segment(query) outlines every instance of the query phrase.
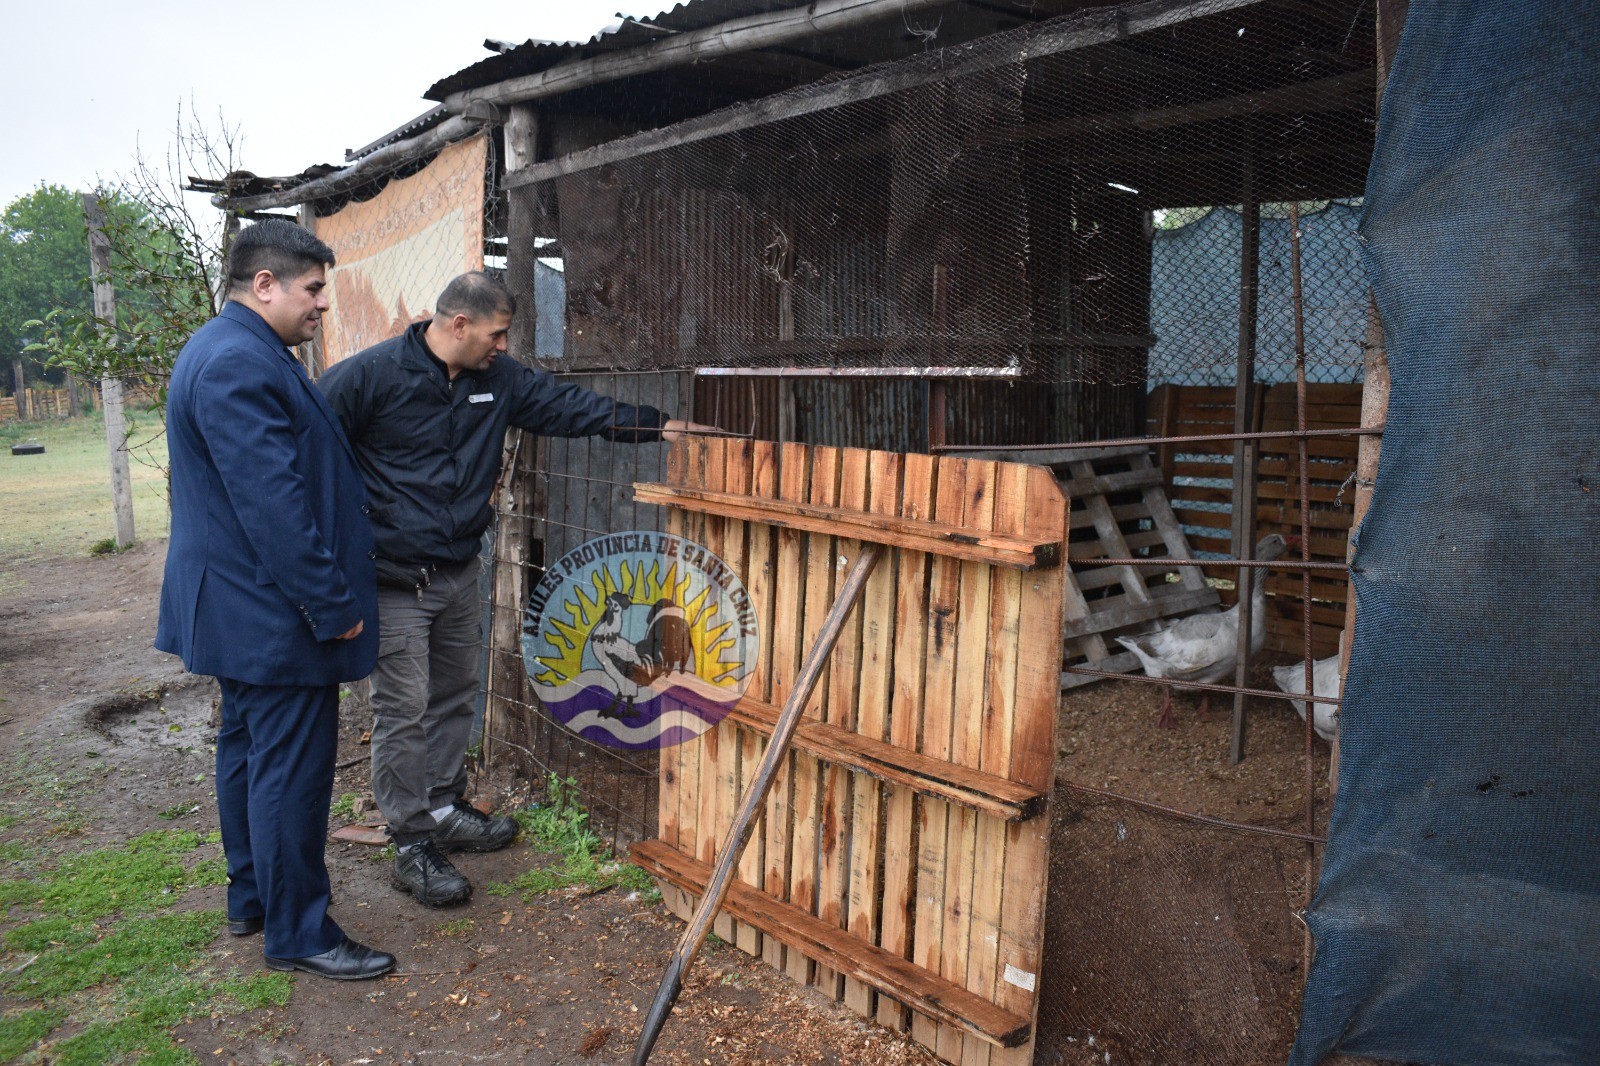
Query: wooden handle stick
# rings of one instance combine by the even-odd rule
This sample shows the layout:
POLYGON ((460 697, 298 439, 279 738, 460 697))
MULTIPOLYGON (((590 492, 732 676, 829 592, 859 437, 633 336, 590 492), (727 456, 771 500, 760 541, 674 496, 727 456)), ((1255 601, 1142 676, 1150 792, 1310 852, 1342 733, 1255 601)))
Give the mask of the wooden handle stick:
POLYGON ((634 1066, 646 1064, 661 1030, 680 993, 685 973, 700 949, 729 890, 736 865, 749 840, 759 812, 772 785, 779 765, 788 754, 796 728, 851 609, 859 601, 867 580, 885 552, 883 545, 864 542, 814 645, 810 649, 775 726, 756 775, 745 792, 699 904, 676 947, 648 1013, 633 1059, 634 1066))

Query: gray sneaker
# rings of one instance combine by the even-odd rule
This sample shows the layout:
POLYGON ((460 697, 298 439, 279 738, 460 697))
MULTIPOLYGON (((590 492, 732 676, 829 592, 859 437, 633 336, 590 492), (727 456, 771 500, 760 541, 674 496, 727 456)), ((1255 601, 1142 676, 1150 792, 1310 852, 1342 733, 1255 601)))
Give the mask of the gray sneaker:
POLYGON ((518 826, 512 818, 504 816, 489 817, 469 804, 458 800, 449 814, 444 817, 432 834, 431 841, 442 853, 458 851, 487 852, 498 850, 512 843, 518 833, 518 826))
POLYGON ((392 883, 398 889, 408 892, 426 906, 437 907, 464 902, 472 895, 471 883, 457 871, 430 839, 420 842, 397 849, 392 875, 392 883))

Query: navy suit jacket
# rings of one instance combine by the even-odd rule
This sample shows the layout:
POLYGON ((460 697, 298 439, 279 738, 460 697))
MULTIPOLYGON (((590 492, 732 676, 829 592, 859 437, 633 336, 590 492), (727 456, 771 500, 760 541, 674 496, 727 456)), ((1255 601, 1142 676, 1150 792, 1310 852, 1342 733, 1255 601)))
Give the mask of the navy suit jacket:
POLYGON ((363 482, 340 424, 323 397, 263 318, 231 300, 218 316, 196 332, 179 355, 168 389, 167 425, 171 481, 172 522, 155 647, 180 655, 189 671, 263 685, 317 686, 365 677, 374 666, 378 637, 372 534, 363 482), (353 640, 337 640, 361 620, 364 632, 353 640))

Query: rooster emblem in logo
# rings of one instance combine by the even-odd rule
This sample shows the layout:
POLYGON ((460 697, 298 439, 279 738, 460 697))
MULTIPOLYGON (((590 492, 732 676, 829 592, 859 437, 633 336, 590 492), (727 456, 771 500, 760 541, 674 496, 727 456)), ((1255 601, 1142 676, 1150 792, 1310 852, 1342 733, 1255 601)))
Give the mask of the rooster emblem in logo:
POLYGON ((603 613, 588 636, 588 650, 612 684, 617 697, 613 705, 600 713, 609 717, 628 717, 633 716, 635 700, 661 677, 674 672, 693 671, 692 639, 682 608, 667 598, 660 599, 650 608, 644 638, 636 643, 625 636, 623 622, 633 603, 627 594, 615 592, 607 596, 603 613))
POLYGON ((663 747, 693 739, 716 723, 741 697, 752 675, 757 644, 754 607, 736 575, 703 546, 666 534, 641 532, 597 538, 568 553, 550 567, 530 598, 523 629, 523 659, 543 707, 569 728, 594 741, 627 748, 663 747))

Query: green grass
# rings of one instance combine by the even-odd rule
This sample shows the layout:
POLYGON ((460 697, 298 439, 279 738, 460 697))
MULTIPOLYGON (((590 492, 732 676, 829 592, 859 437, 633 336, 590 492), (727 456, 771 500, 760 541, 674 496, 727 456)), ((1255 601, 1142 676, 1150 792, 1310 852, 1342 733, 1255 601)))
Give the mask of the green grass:
MULTIPOLYGON (((33 559, 85 554, 115 531, 103 421, 95 416, 33 423, 0 423, 0 517, 0 593, 18 579, 5 573, 33 559), (42 443, 47 448, 44 455, 12 456, 10 445, 31 441, 42 443)), ((161 420, 146 411, 130 412, 130 471, 133 487, 136 536, 142 540, 166 537, 169 526, 165 473, 167 453, 161 420)))
POLYGON ((560 854, 560 865, 536 867, 506 882, 489 885, 490 894, 503 896, 518 895, 527 903, 539 895, 574 888, 597 892, 616 887, 636 892, 647 902, 654 903, 661 897, 648 875, 639 867, 615 859, 606 845, 588 826, 588 814, 577 798, 576 782, 570 779, 564 782, 552 774, 547 784, 547 802, 514 815, 529 842, 541 850, 560 854))
POLYGON ((342 794, 340 798, 332 803, 330 809, 330 818, 335 819, 349 820, 354 818, 354 804, 358 797, 357 793, 347 792, 342 794))
POLYGON ((288 974, 217 972, 208 952, 226 919, 222 910, 179 905, 195 887, 225 884, 226 873, 215 835, 176 829, 153 830, 117 844, 88 849, 66 847, 39 828, 57 824, 63 814, 83 818, 72 804, 76 777, 59 773, 48 758, 24 761, 19 755, 0 766, 0 806, 14 819, 1 848, 8 863, 0 880, 0 999, 11 1007, 0 1015, 0 1062, 47 1062, 72 1066, 136 1060, 142 1063, 195 1063, 195 1055, 172 1042, 173 1027, 193 1018, 283 1006, 294 986, 288 974))
POLYGON ((435 928, 439 936, 450 937, 461 937, 470 934, 475 927, 475 920, 468 917, 463 917, 443 922, 435 928))

